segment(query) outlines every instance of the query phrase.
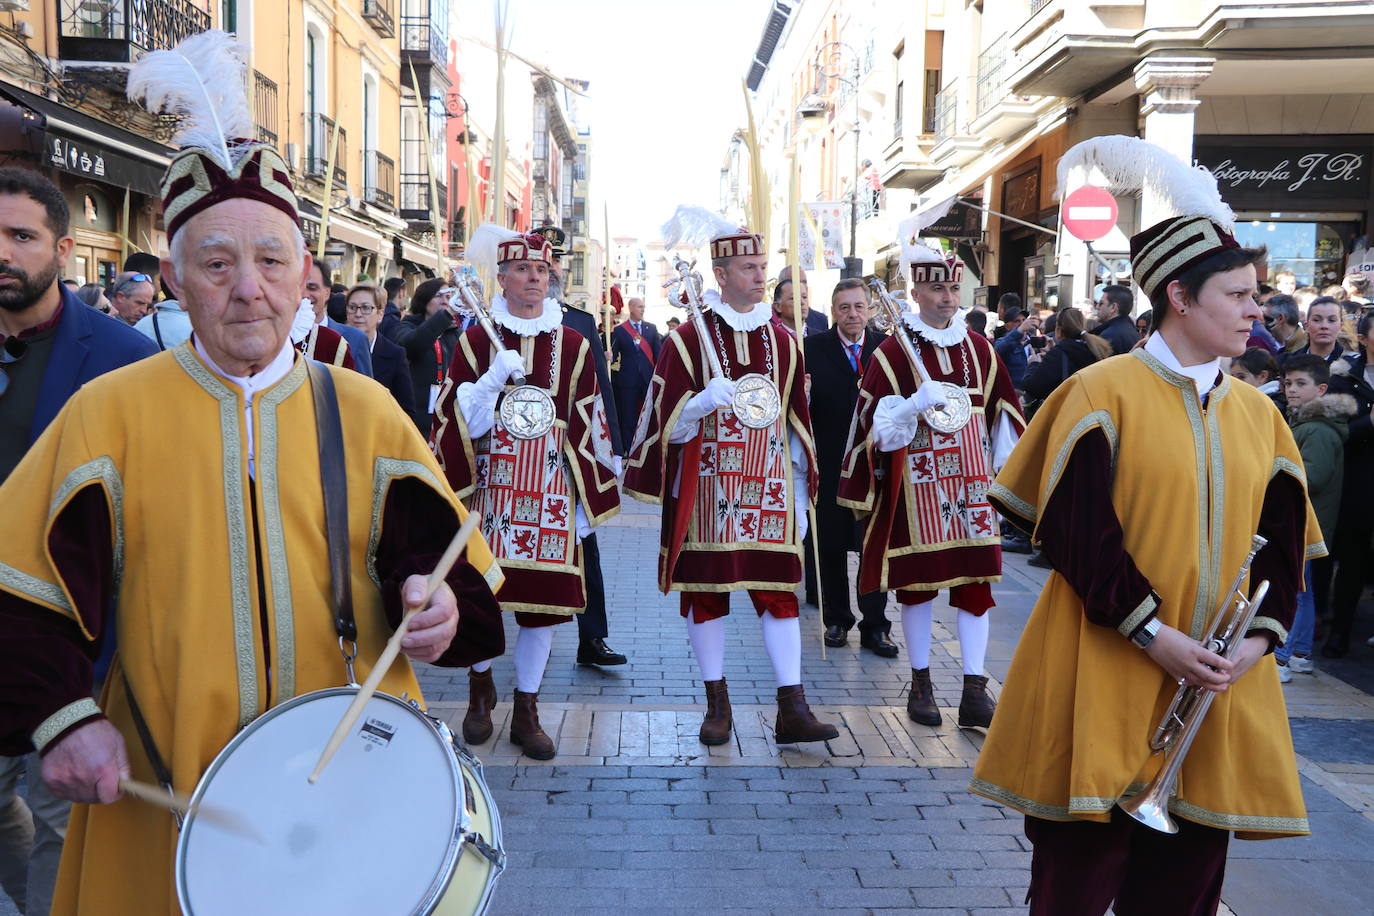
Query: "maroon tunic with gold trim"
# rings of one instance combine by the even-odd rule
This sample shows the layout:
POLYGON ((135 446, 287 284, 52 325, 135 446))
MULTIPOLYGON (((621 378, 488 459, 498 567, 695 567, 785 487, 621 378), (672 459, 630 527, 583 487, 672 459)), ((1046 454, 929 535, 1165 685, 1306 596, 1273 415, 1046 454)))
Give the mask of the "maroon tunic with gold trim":
POLYGON ((482 529, 507 579, 499 597, 504 610, 566 617, 582 611, 586 604, 580 545, 576 536, 575 514, 578 503, 593 527, 611 517, 620 509, 611 442, 589 343, 575 331, 564 327, 525 338, 501 327, 504 346, 525 356, 527 383, 549 390, 552 355, 557 338, 558 372, 552 395, 557 419, 545 437, 522 441, 507 431, 498 418, 489 432, 473 441, 456 399, 457 386, 477 380, 489 367, 496 351, 483 329, 475 324, 457 342, 446 380, 436 403, 433 442, 438 460, 455 492, 473 511, 482 513, 482 529))
POLYGON ((302 341, 293 345, 297 350, 308 358, 324 363, 338 366, 352 370, 356 369, 354 358, 347 343, 338 332, 324 325, 316 324, 302 341))
MULTIPOLYGON (((797 341, 769 323, 749 332, 737 332, 710 311, 704 318, 724 343, 728 375, 736 380, 747 373, 769 374, 767 353, 773 354, 771 376, 779 390, 783 408, 775 425, 758 431, 745 428, 727 407, 703 418, 699 435, 680 446, 667 442, 688 400, 704 387, 709 378, 701 342, 695 323, 685 323, 664 341, 627 466, 625 491, 639 500, 663 505, 659 570, 662 591, 725 592, 740 590, 794 590, 802 579, 790 439, 797 436, 808 461, 806 502, 815 498, 818 476, 797 341)), ((721 356, 719 341, 710 342, 721 356)))
POLYGON ((929 591, 972 583, 998 581, 1002 575, 999 521, 986 495, 992 479, 991 436, 999 417, 1006 414, 1019 437, 1025 426, 1018 397, 1006 369, 985 337, 969 333, 957 347, 941 348, 920 337, 921 360, 932 379, 964 386, 966 366, 972 414, 968 425, 950 436, 932 431, 922 417, 910 444, 890 452, 879 451, 874 443, 873 416, 881 398, 891 395, 909 397, 918 387, 915 372, 898 339, 889 336, 875 352, 860 389, 858 407, 838 485, 838 503, 866 516, 860 567, 860 590, 866 592, 899 589, 929 591))

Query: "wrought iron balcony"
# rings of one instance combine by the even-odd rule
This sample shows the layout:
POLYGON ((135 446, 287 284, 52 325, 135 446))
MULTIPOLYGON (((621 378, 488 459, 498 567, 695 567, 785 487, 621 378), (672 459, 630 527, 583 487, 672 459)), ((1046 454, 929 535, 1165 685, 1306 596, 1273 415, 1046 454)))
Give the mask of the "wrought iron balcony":
POLYGON ((375 150, 367 150, 364 156, 364 199, 368 202, 391 210, 395 205, 395 163, 391 158, 375 150))
POLYGON ((364 0, 362 12, 364 19, 370 23, 379 34, 385 37, 393 37, 395 33, 394 0, 364 0))
MULTIPOLYGON (((304 175, 322 180, 328 170, 330 153, 336 126, 333 120, 319 113, 307 113, 305 117, 306 147, 304 175)), ((338 144, 334 159, 333 180, 336 188, 342 187, 346 181, 347 143, 346 130, 338 127, 338 144)))
POLYGON ((278 87, 276 83, 255 70, 253 74, 254 112, 257 139, 277 147, 279 139, 278 126, 278 87))
POLYGON ((444 69, 447 65, 447 46, 444 30, 428 16, 401 16, 401 48, 404 57, 417 65, 425 64, 444 69))
POLYGON ((939 91, 935 99, 935 135, 938 140, 944 140, 956 135, 959 113, 958 81, 951 83, 939 91))
MULTIPOLYGON (((400 189, 400 216, 413 224, 422 224, 432 227, 433 213, 430 204, 430 192, 429 179, 427 173, 417 173, 403 172, 401 176, 400 189)), ((442 183, 436 185, 438 198, 437 211, 441 214, 447 213, 447 190, 442 183)))
POLYGON ((145 51, 170 48, 189 36, 211 28, 211 15, 190 0, 60 0, 57 9, 59 31, 58 46, 59 57, 66 61, 85 61, 130 63, 145 51))

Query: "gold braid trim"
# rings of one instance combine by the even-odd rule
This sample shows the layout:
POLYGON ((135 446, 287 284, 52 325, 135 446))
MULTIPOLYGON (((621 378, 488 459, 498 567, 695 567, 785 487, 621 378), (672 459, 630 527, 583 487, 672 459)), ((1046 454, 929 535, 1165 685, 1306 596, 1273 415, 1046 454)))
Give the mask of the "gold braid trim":
POLYGON ((34 731, 31 739, 36 749, 40 752, 44 750, 47 744, 67 729, 84 719, 100 715, 102 711, 92 698, 83 698, 63 707, 43 721, 34 731))

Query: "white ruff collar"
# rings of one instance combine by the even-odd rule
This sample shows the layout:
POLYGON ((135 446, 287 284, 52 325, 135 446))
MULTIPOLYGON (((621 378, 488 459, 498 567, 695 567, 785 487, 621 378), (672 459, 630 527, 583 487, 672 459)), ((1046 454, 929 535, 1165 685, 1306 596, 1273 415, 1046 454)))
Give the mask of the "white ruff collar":
POLYGON ((909 328, 930 342, 942 347, 956 346, 967 337, 967 326, 963 314, 956 312, 952 317, 949 325, 942 329, 933 328, 923 321, 918 311, 909 310, 903 313, 902 318, 909 328))
POLYGON ((735 331, 747 333, 762 327, 772 318, 772 312, 762 303, 757 303, 751 312, 740 312, 722 300, 716 290, 705 290, 702 295, 703 303, 735 331))
POLYGON ((537 318, 522 318, 511 314, 504 296, 496 293, 491 302, 492 319, 498 324, 523 337, 533 337, 541 333, 550 332, 560 326, 562 319, 561 305, 556 299, 546 298, 543 302, 543 312, 537 318))

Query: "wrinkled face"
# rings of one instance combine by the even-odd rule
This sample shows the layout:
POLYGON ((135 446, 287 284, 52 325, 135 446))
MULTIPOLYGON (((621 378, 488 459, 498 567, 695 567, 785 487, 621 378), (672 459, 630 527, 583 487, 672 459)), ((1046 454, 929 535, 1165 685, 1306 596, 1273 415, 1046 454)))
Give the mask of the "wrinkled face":
POLYGON ((760 256, 742 255, 725 259, 713 264, 713 270, 723 301, 737 307, 751 306, 763 301, 766 291, 766 258, 760 256))
POLYGON ((273 206, 258 201, 235 199, 217 204, 187 220, 176 236, 179 261, 163 260, 162 275, 189 314, 196 335, 217 365, 234 374, 250 374, 263 367, 281 352, 303 293, 310 257, 303 249, 289 217, 273 206))
POLYGON ((1172 306, 1184 305, 1187 314, 1170 314, 1170 322, 1177 321, 1181 332, 1202 352, 1212 357, 1237 357, 1244 353, 1253 323, 1262 313, 1255 297, 1257 292, 1256 269, 1252 264, 1214 274, 1207 279, 1199 292, 1196 302, 1186 302, 1186 295, 1176 280, 1168 286, 1172 306))
POLYGON ((1289 327, 1286 317, 1283 313, 1267 305, 1262 308, 1263 320, 1267 328, 1271 330, 1280 330, 1286 332, 1289 327))
POLYGON ((382 310, 376 306, 373 295, 365 290, 357 290, 347 299, 346 306, 347 325, 362 331, 370 337, 374 335, 382 316, 382 310))
POLYGON ((58 275, 66 265, 73 243, 70 237, 57 238, 49 227, 44 206, 26 194, 0 194, 0 308, 13 312, 25 311, 56 283, 58 275))
MULTIPOLYGON (((788 281, 781 288, 781 293, 774 303, 774 311, 786 324, 793 325, 796 321, 794 309, 795 298, 794 293, 797 284, 788 281)), ((802 294, 802 304, 801 321, 805 322, 809 313, 809 286, 804 281, 801 286, 802 294)))
POLYGON ((134 323, 147 314, 153 300, 154 291, 151 283, 130 281, 117 289, 111 302, 116 313, 127 322, 134 323))
POLYGON ((912 284, 911 290, 922 320, 932 328, 942 328, 947 326, 958 309, 961 284, 957 282, 936 281, 932 282, 912 284))
POLYGON ((498 280, 508 304, 528 310, 539 306, 547 296, 550 276, 549 264, 543 261, 519 260, 506 263, 504 272, 498 274, 498 280))
POLYGON ((1286 399, 1291 406, 1300 406, 1316 399, 1324 394, 1327 389, 1327 385, 1315 383, 1310 374, 1306 372, 1292 371, 1284 374, 1283 385, 1286 399))
POLYGON ((1342 326, 1343 311, 1341 305, 1333 303, 1309 306, 1306 327, 1310 343, 1324 349, 1334 344, 1342 326))
POLYGON ((638 298, 631 298, 627 304, 630 319, 633 321, 643 321, 645 310, 645 306, 643 300, 638 298))
POLYGON ((842 290, 833 297, 831 312, 832 321, 847 341, 858 341, 862 339, 864 329, 871 314, 871 310, 865 289, 860 288, 842 290))

